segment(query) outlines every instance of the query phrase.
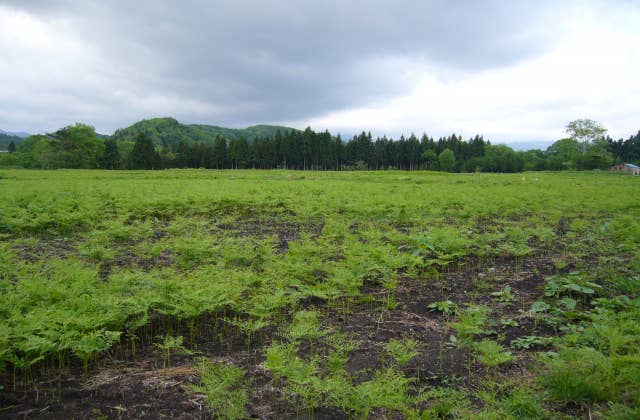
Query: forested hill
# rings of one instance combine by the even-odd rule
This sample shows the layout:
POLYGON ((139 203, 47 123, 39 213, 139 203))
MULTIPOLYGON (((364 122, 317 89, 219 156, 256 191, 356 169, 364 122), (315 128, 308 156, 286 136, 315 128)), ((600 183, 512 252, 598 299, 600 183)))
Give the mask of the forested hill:
POLYGON ((152 140, 155 145, 170 145, 183 142, 187 144, 202 143, 212 143, 216 136, 220 135, 229 140, 242 137, 246 138, 249 142, 253 141, 256 137, 274 137, 279 129, 283 135, 286 131, 298 131, 290 127, 267 125, 257 125, 242 129, 225 128, 211 125, 191 124, 183 124, 172 118, 155 118, 140 121, 126 128, 118 129, 111 137, 112 139, 134 141, 138 133, 142 132, 148 135, 152 140))
POLYGON ((13 135, 2 132, 0 132, 0 150, 8 150, 10 144, 13 142, 16 146, 20 144, 23 140, 23 138, 18 136, 13 135))

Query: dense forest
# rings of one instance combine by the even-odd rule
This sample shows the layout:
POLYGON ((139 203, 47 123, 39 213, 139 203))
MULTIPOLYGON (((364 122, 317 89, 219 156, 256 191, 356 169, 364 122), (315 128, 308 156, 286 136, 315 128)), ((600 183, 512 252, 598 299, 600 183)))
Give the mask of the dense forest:
POLYGON ((142 132, 148 135, 155 145, 169 145, 182 142, 189 144, 198 143, 211 143, 217 136, 221 136, 228 140, 243 137, 250 141, 258 137, 274 137, 278 129, 282 132, 292 130, 296 130, 288 127, 269 125, 257 125, 242 129, 237 129, 221 127, 212 125, 196 124, 183 124, 172 118, 155 118, 142 120, 128 127, 116 130, 110 138, 119 141, 134 141, 138 133, 142 132))
POLYGON ((142 169, 191 168, 239 169, 243 168, 270 169, 276 168, 302 170, 435 170, 451 172, 519 172, 525 170, 579 170, 604 169, 619 162, 640 163, 640 132, 626 139, 613 140, 603 134, 607 132, 591 120, 576 120, 587 125, 566 129, 570 136, 556 142, 545 150, 516 151, 505 145, 494 145, 479 135, 466 140, 456 134, 436 139, 425 134, 419 138, 414 135, 393 139, 385 137, 373 138, 370 133, 363 132, 346 141, 326 131, 316 132, 309 128, 303 131, 273 126, 255 126, 245 130, 234 130, 211 126, 193 126, 183 125, 172 119, 157 119, 139 122, 106 138, 96 133, 93 127, 81 123, 63 128, 51 134, 30 136, 0 155, 0 166, 49 169, 64 168, 142 169))

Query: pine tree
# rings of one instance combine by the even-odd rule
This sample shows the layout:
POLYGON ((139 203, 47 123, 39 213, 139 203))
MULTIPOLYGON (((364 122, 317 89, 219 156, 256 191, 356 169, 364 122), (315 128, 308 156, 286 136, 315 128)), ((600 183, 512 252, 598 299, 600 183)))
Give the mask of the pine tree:
POLYGON ((408 168, 404 169, 414 170, 421 159, 421 155, 422 151, 421 148, 420 143, 416 136, 412 133, 407 141, 406 148, 408 168))
POLYGON ((12 141, 11 141, 8 147, 8 152, 11 153, 15 153, 16 149, 16 146, 14 142, 12 141))
POLYGON ((339 133, 335 141, 335 149, 334 153, 335 157, 335 169, 339 171, 345 158, 346 154, 346 150, 340 134, 339 133))
POLYGON ((109 139, 105 141, 105 148, 104 153, 101 160, 102 168, 107 169, 118 169, 120 166, 120 162, 121 160, 119 150, 117 146, 116 140, 109 139))
POLYGON ((145 133, 139 131, 133 149, 130 155, 129 166, 132 169, 160 169, 160 157, 156 150, 150 137, 145 133))
POLYGON ((230 141, 228 149, 228 157, 232 164, 232 168, 237 169, 244 168, 245 164, 250 159, 249 146, 247 141, 243 136, 238 138, 234 138, 230 141))
POLYGON ((219 134, 215 139, 213 145, 213 159, 212 157, 213 164, 216 169, 224 169, 227 159, 227 146, 226 139, 219 134))

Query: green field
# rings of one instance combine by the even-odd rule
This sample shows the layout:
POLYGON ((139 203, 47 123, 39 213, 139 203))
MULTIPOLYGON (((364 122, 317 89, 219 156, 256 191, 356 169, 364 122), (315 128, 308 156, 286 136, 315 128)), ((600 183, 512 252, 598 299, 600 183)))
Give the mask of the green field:
POLYGON ((607 173, 450 174, 425 172, 320 172, 173 170, 151 172, 79 170, 38 171, 0 170, 0 417, 137 418, 419 418, 640 418, 640 180, 636 177, 607 173))

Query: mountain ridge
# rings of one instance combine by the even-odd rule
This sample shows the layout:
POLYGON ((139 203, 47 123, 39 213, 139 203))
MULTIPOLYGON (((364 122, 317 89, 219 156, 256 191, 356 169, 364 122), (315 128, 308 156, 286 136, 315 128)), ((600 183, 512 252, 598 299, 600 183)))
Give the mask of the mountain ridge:
POLYGON ((156 145, 166 144, 168 145, 183 142, 190 144, 199 142, 206 143, 212 143, 216 136, 221 135, 228 139, 244 137, 251 142, 257 137, 274 136, 279 129, 282 133, 293 130, 298 131, 297 129, 283 126, 260 124, 241 129, 224 127, 206 124, 182 124, 172 117, 159 117, 161 118, 144 119, 129 126, 115 131, 109 138, 119 141, 134 141, 138 133, 142 132, 148 135, 156 145))
POLYGON ((23 139, 31 135, 31 134, 24 132, 13 132, 0 129, 0 135, 3 135, 17 137, 23 139))
POLYGON ((14 135, 8 134, 8 133, 1 130, 0 131, 0 150, 8 150, 10 143, 12 143, 13 142, 16 146, 20 144, 24 139, 25 138, 14 135))

